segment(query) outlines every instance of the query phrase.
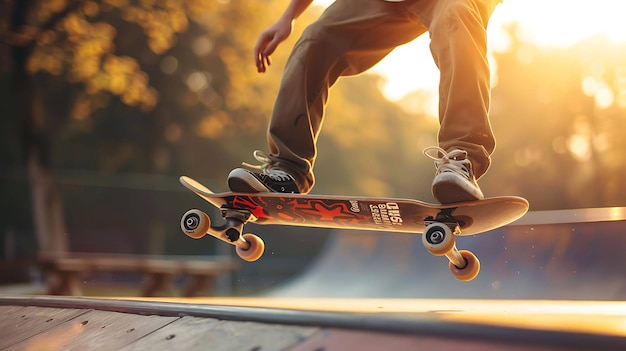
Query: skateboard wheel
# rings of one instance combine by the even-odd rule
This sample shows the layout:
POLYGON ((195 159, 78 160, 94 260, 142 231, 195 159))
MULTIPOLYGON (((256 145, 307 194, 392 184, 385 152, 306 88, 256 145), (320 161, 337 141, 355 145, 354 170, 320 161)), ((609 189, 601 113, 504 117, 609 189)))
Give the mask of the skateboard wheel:
POLYGON ((246 249, 244 249, 239 246, 236 247, 236 251, 240 258, 246 261, 252 262, 257 260, 263 255, 265 247, 263 240, 259 237, 253 234, 248 233, 241 236, 243 239, 251 245, 246 249))
POLYGON ((181 230, 188 236, 195 239, 199 239, 205 236, 208 231, 210 227, 210 220, 209 216, 205 213, 197 209, 193 209, 186 212, 183 216, 181 220, 181 230))
POLYGON ((455 278, 461 281, 470 281, 474 279, 478 274, 480 270, 480 262, 476 256, 472 252, 465 250, 460 250, 459 253, 465 260, 466 264, 465 268, 459 268, 451 262, 449 264, 449 268, 451 272, 455 278))
POLYGON ((434 223, 427 226, 422 237, 422 242, 426 249, 432 254, 436 256, 442 256, 454 249, 455 245, 455 240, 451 230, 446 224, 434 223))

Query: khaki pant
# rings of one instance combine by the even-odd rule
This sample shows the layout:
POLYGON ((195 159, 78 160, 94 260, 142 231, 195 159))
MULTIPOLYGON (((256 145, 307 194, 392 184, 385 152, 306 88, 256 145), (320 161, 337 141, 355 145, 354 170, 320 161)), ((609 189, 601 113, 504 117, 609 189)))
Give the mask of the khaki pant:
POLYGON ((499 0, 408 0, 404 2, 387 2, 380 0, 337 0, 325 10, 318 20, 309 26, 295 45, 286 65, 268 131, 268 139, 271 167, 283 169, 294 176, 302 193, 306 193, 313 187, 314 179, 312 170, 316 156, 316 141, 321 127, 329 90, 339 77, 362 73, 377 63, 397 46, 409 42, 428 31, 431 38, 430 50, 435 61, 440 70, 439 103, 440 132, 438 136, 439 146, 445 149, 458 148, 467 151, 472 162, 476 178, 482 176, 489 166, 491 154, 496 145, 488 118, 490 99, 490 73, 486 53, 486 29, 489 18, 499 0))

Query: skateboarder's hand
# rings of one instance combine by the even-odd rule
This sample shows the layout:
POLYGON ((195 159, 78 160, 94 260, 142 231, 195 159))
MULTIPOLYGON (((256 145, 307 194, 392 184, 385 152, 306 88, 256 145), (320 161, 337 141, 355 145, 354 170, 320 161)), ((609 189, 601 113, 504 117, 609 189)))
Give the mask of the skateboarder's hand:
POLYGON ((292 20, 285 20, 281 19, 260 34, 254 48, 255 61, 258 73, 263 73, 266 71, 267 67, 271 65, 270 55, 274 52, 278 45, 290 35, 292 31, 292 20))

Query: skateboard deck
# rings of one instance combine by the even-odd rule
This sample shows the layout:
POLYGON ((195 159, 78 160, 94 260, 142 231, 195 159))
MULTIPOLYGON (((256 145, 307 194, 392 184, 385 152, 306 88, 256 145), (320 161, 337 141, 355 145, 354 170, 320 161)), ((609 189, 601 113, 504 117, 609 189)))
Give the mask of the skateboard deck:
POLYGON ((456 250, 453 236, 472 235, 482 233, 504 226, 522 217, 528 211, 528 201, 520 197, 509 196, 489 198, 482 200, 445 205, 428 203, 412 199, 311 195, 275 193, 258 193, 250 194, 226 192, 222 193, 214 193, 208 188, 189 177, 183 176, 180 179, 181 184, 220 210, 225 223, 221 226, 210 225, 210 217, 199 210, 192 210, 185 214, 181 222, 181 228, 188 235, 195 238, 200 237, 207 233, 235 245, 241 257, 249 260, 258 259, 257 254, 248 256, 250 252, 245 248, 257 242, 258 246, 262 246, 262 240, 251 234, 241 235, 243 224, 250 222, 266 225, 283 225, 396 232, 412 233, 417 234, 424 233, 423 242, 429 252, 435 255, 445 255, 457 269, 475 258, 470 252, 456 250))

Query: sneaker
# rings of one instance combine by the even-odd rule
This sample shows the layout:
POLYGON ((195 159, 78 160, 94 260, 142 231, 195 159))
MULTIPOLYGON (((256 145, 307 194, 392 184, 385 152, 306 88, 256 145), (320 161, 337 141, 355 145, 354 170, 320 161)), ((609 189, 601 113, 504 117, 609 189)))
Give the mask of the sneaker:
POLYGON ((231 191, 236 192, 250 193, 267 192, 292 193, 300 193, 293 177, 283 170, 270 168, 270 161, 267 155, 258 150, 254 152, 254 156, 262 165, 258 166, 242 163, 247 167, 253 169, 237 168, 230 172, 228 179, 228 185, 231 191))
POLYGON ((432 191, 433 195, 438 202, 444 204, 477 200, 483 200, 484 196, 474 176, 471 162, 467 157, 466 151, 456 149, 448 152, 438 147, 429 147, 424 150, 424 154, 435 161, 436 175, 432 184, 432 191), (436 150, 435 156, 431 153, 436 150))

